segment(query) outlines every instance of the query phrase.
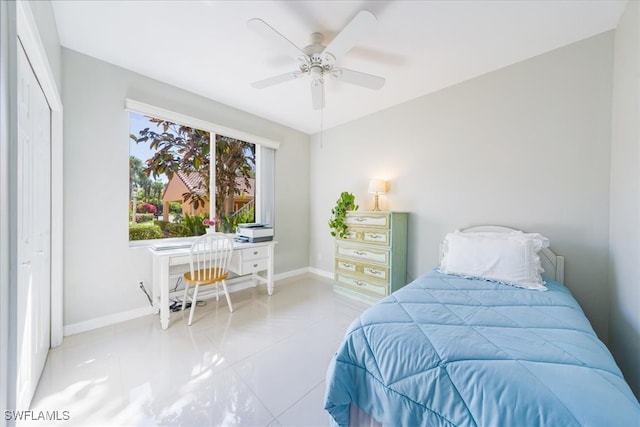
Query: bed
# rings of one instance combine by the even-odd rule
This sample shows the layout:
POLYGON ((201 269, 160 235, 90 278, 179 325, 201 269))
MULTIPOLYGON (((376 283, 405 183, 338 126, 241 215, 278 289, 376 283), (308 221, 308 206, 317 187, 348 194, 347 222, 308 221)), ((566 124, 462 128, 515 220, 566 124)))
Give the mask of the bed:
MULTIPOLYGON (((451 271, 445 267, 457 263, 452 254, 461 249, 480 252, 459 258, 465 263, 477 255, 495 261, 486 253, 497 250, 502 259, 512 255, 502 253, 505 247, 470 246, 445 244, 441 264, 364 312, 349 328, 327 371, 325 405, 334 426, 363 425, 365 420, 388 426, 585 426, 640 426, 640 407, 607 348, 597 337, 579 305, 563 283, 564 259, 555 255, 540 238, 520 255, 536 262, 526 268, 544 272, 540 282, 525 286, 507 281, 451 271)), ((455 233, 463 239, 486 235, 500 237, 522 232, 502 227, 478 227, 455 233)))

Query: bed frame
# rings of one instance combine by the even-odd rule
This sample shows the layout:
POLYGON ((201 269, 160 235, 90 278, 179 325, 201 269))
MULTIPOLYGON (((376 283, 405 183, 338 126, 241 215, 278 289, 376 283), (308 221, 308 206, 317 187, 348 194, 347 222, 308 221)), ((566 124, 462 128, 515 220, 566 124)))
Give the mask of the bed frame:
MULTIPOLYGON (((541 265, 544 269, 544 276, 556 281, 560 283, 564 283, 564 256, 556 255, 554 252, 547 248, 543 248, 540 252, 541 265)), ((507 233, 515 231, 521 231, 509 227, 490 225, 486 225, 482 226, 473 226, 459 231, 464 232, 502 232, 507 233)), ((440 245, 440 260, 442 257, 442 245, 440 245)))

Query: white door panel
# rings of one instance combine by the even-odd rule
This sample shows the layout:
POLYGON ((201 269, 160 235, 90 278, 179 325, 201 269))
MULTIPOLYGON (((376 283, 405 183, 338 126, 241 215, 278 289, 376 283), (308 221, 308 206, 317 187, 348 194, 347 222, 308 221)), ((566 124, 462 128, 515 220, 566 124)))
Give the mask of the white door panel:
POLYGON ((50 345, 51 263, 51 187, 50 183, 51 111, 25 54, 20 45, 18 51, 18 180, 17 184, 18 234, 17 238, 18 276, 17 307, 17 409, 28 409, 44 365, 50 345))

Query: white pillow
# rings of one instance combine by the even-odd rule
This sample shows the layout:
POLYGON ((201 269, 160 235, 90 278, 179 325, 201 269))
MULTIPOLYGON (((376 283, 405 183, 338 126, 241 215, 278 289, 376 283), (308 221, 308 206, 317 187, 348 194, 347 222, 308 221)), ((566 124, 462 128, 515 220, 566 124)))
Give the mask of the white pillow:
POLYGON ((442 273, 489 280, 529 289, 546 290, 545 283, 540 275, 543 271, 538 253, 541 249, 549 246, 548 238, 536 233, 525 233, 517 231, 504 233, 496 232, 472 232, 464 233, 457 231, 446 235, 443 245, 443 257, 439 269, 442 273))

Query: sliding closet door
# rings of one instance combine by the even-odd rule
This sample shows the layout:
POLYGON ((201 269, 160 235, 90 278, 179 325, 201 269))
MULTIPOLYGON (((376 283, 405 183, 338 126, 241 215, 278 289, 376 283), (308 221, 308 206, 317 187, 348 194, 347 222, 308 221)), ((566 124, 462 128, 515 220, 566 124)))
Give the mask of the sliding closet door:
POLYGON ((28 409, 44 366, 50 345, 51 267, 51 181, 50 173, 51 143, 51 110, 22 47, 18 45, 18 122, 17 207, 18 211, 17 226, 17 320, 17 409, 28 409))

